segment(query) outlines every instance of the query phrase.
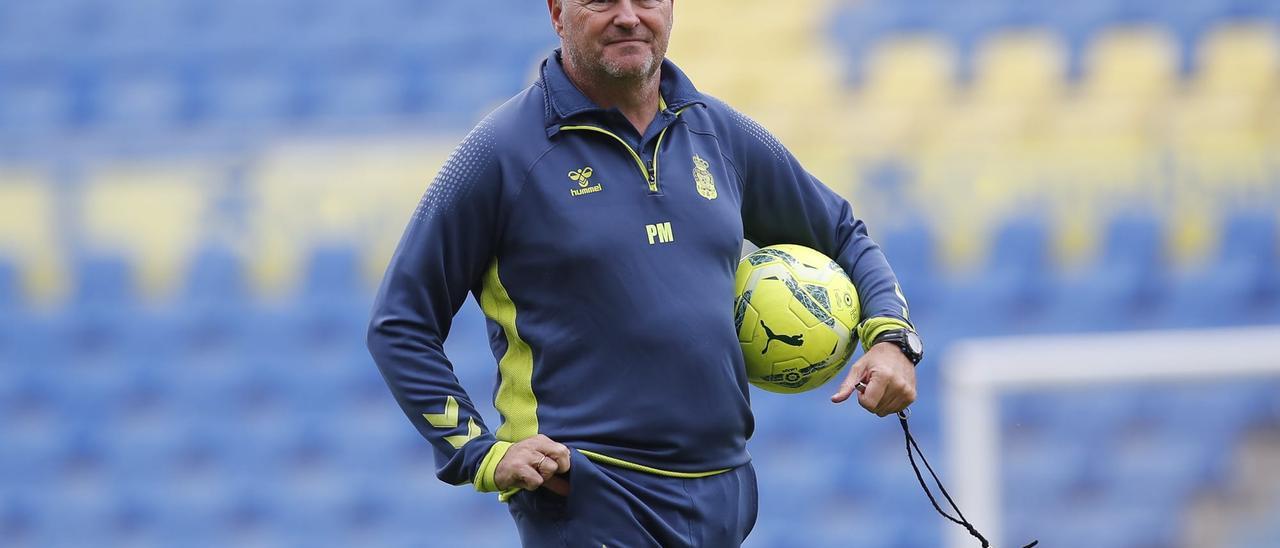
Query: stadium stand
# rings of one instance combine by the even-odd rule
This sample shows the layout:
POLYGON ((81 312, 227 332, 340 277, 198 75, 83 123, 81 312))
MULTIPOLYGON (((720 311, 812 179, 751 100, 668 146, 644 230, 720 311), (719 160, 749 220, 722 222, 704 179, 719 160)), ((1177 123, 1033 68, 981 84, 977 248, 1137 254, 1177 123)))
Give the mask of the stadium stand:
MULTIPOLYGON (((514 533, 501 503, 435 480, 428 449, 401 417, 363 347, 363 332, 375 284, 423 187, 455 141, 485 112, 526 85, 554 40, 539 2, 209 0, 53 1, 0 3, 0 538, 6 546, 167 545, 425 545, 513 546, 514 533)), ((1277 223, 1280 188, 1280 3, 1266 0, 880 1, 733 2, 702 0, 679 4, 672 54, 700 86, 759 118, 865 217, 896 267, 930 349, 912 422, 922 445, 938 451, 938 364, 952 340, 973 335, 1280 323, 1277 223)), ((1015 394, 1002 401, 1006 538, 1055 538, 1075 547, 1183 546, 1206 498, 1261 500, 1255 515, 1280 514, 1280 485, 1244 497, 1236 464, 1280 424, 1274 381, 1209 387, 1157 386, 1090 393, 1015 394)), ((761 518, 748 546, 818 546, 923 547, 942 543, 937 521, 904 460, 897 426, 826 404, 822 393, 783 397, 753 391, 758 428, 751 448, 761 480, 761 518)), ((488 399, 495 374, 483 315, 471 301, 460 312, 446 347, 459 377, 477 401, 488 399)), ((1275 546, 1280 534, 1272 520, 1234 517, 1223 546, 1275 546)))

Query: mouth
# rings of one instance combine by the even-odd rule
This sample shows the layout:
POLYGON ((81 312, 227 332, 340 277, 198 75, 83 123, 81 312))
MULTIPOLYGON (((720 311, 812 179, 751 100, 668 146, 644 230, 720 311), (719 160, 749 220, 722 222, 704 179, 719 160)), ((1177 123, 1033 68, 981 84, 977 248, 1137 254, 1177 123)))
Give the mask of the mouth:
POLYGON ((612 41, 607 43, 607 45, 639 44, 646 44, 650 41, 642 39, 634 38, 632 39, 625 39, 612 41))

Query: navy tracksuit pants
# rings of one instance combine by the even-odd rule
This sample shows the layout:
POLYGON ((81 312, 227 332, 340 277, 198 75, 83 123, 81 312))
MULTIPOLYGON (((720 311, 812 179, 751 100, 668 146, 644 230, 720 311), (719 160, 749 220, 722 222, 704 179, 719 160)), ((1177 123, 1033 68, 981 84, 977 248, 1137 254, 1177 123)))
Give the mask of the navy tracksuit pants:
POLYGON ((509 500, 509 510, 515 521, 523 546, 527 548, 649 548, 715 548, 740 546, 753 527, 757 516, 758 494, 755 472, 750 463, 720 474, 699 478, 679 478, 655 475, 594 462, 571 449, 570 495, 563 498, 544 488, 536 491, 521 491, 509 500))

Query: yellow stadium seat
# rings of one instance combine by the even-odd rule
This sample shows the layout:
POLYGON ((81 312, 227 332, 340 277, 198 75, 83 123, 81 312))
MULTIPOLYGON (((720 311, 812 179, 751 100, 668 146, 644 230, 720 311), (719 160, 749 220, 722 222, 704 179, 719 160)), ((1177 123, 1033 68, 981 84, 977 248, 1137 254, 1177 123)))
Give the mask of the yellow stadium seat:
POLYGON ((210 195, 218 185, 220 172, 211 166, 156 164, 123 164, 102 167, 90 175, 81 194, 85 245, 95 250, 121 254, 131 259, 137 267, 140 289, 146 297, 154 299, 170 293, 179 286, 187 261, 204 236, 218 229, 218 219, 211 214, 210 195))
POLYGON ((351 244, 362 251, 366 277, 371 282, 380 278, 421 195, 452 149, 452 145, 402 141, 396 144, 366 143, 293 143, 270 150, 251 175, 249 227, 250 270, 256 285, 267 294, 286 294, 301 274, 302 259, 311 247, 329 244, 351 244))
POLYGON ((1193 80, 1197 93, 1219 95, 1242 95, 1260 98, 1275 92, 1280 85, 1280 31, 1276 25, 1263 22, 1228 24, 1217 28, 1205 37, 1199 45, 1196 58, 1196 72, 1193 80))
POLYGON ((1066 66, 1064 46, 1054 34, 1042 31, 1011 31, 994 35, 979 46, 975 60, 975 71, 972 91, 975 99, 984 102, 1017 103, 1041 103, 1052 100, 1062 95, 1065 85, 1066 66))
POLYGON ((851 132, 842 124, 822 121, 842 118, 847 109, 841 58, 827 41, 826 22, 835 5, 827 0, 796 0, 780 10, 776 2, 765 0, 704 0, 677 3, 670 56, 690 75, 699 89, 726 101, 756 119, 785 143, 810 169, 829 181, 850 180, 851 132))
POLYGON ((955 66, 955 52, 943 39, 928 35, 901 35, 884 41, 877 45, 869 55, 864 82, 860 91, 865 101, 877 106, 919 108, 934 107, 952 98, 955 66))
POLYGON ((1024 103, 997 101, 968 101, 946 111, 944 116, 937 117, 924 136, 923 146, 934 147, 942 146, 968 149, 981 148, 1009 149, 1025 138, 1034 125, 1044 123, 1042 119, 1034 117, 1040 111, 1024 103))
POLYGON ((1195 95, 1179 102, 1170 117, 1170 130, 1166 132, 1171 153, 1170 159, 1177 173, 1200 186, 1213 192, 1237 195, 1250 192, 1249 187, 1265 183, 1274 167, 1275 150, 1267 147, 1267 128, 1275 124, 1251 102, 1239 100, 1231 96, 1195 95))
POLYGON ((1162 132, 1168 140, 1177 143, 1184 143, 1207 138, 1215 138, 1225 135, 1240 135, 1251 134, 1260 137, 1274 122, 1266 114, 1264 106, 1257 101, 1238 95, 1200 94, 1189 94, 1174 101, 1164 118, 1166 130, 1162 132))
POLYGON ((708 2, 677 3, 676 21, 669 56, 682 66, 700 89, 724 99, 740 109, 769 108, 785 102, 793 104, 823 104, 837 100, 840 90, 840 60, 826 42, 821 20, 828 9, 822 0, 805 0, 792 3, 784 13, 779 13, 774 4, 766 2, 708 2), (804 100, 796 102, 798 93, 804 100))
POLYGON ((37 170, 0 169, 0 255, 14 262, 20 273, 24 292, 37 304, 48 304, 65 295, 66 283, 64 247, 60 233, 62 226, 58 221, 56 197, 49 182, 37 170))
POLYGON ((1084 90, 1088 94, 1112 99, 1143 103, 1155 107, 1157 101, 1169 97, 1176 85, 1177 47, 1169 32, 1155 27, 1127 27, 1105 31, 1089 47, 1086 57, 1084 90))
POLYGON ((844 137, 862 155, 872 156, 900 154, 917 145, 951 105, 954 99, 954 52, 942 39, 927 35, 904 35, 879 43, 868 56, 863 82, 852 94, 846 113, 844 137))

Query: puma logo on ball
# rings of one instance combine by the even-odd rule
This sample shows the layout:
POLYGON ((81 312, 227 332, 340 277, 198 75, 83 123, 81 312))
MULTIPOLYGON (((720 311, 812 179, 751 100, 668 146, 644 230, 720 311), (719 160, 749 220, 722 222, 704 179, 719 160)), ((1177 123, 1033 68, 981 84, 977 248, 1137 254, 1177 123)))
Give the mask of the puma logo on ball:
POLYGON ((803 345, 803 334, 795 335, 776 335, 761 319, 760 323, 765 331, 767 339, 764 349, 762 350, 762 354, 766 353, 771 342, 776 339, 785 344, 798 347, 803 345))

